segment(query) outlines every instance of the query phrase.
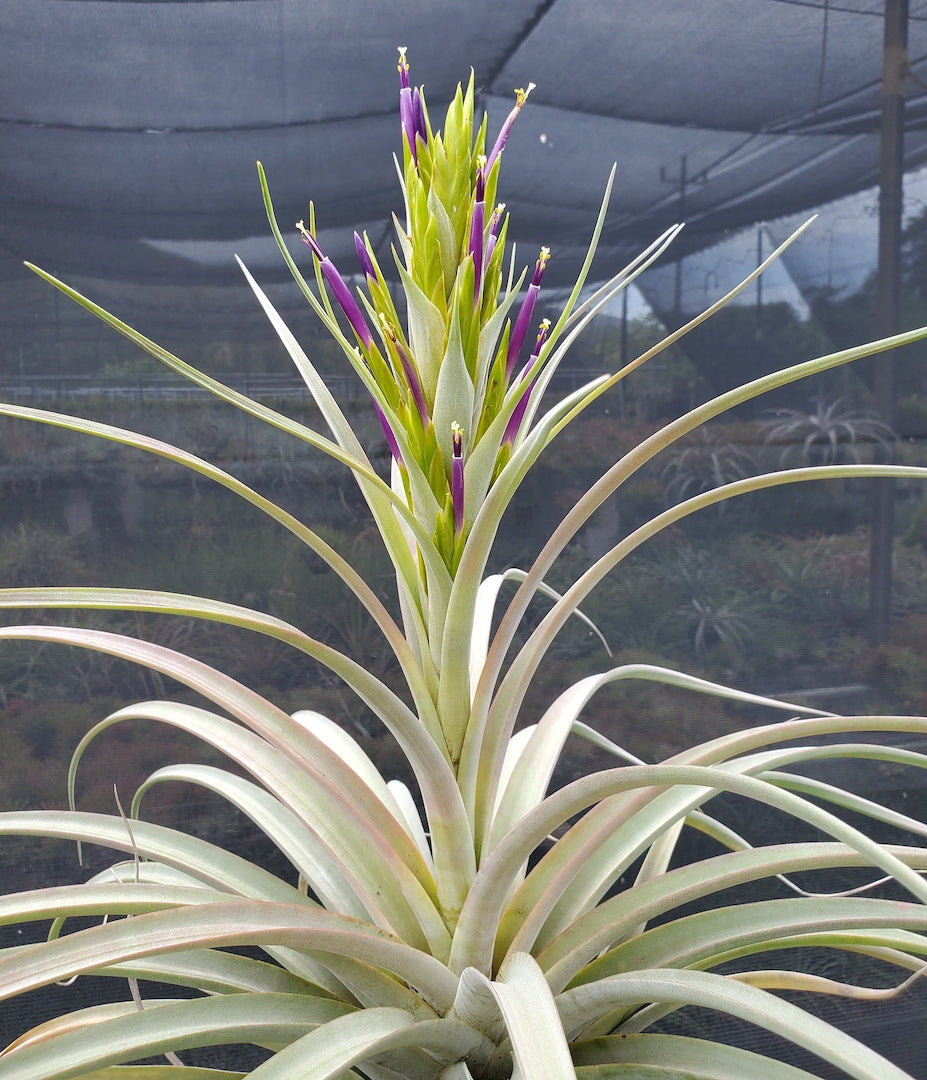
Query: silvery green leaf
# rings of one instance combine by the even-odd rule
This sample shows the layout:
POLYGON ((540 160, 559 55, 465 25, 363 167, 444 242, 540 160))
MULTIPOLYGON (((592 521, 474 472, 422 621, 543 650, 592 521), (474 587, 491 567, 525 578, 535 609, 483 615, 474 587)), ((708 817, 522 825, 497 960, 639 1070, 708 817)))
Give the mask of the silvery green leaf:
POLYGON ((15 1048, 3 1056, 4 1080, 46 1080, 54 1076, 85 1076, 86 1071, 133 1058, 142 1058, 199 1046, 246 1041, 274 1048, 285 1046, 319 1024, 345 1013, 346 1006, 333 1000, 302 995, 265 994, 234 994, 181 1001, 148 1000, 140 1010, 134 1002, 104 1007, 104 1011, 76 1013, 75 1024, 82 1018, 86 1024, 57 1034, 52 1031, 47 1038, 15 1048))
POLYGON ((566 991, 556 1000, 564 1025, 571 1032, 582 1030, 588 1020, 618 1005, 636 1005, 653 1001, 669 1001, 676 1005, 691 1004, 722 1011, 749 1021, 793 1042, 842 1069, 856 1080, 912 1080, 910 1075, 852 1037, 793 1004, 764 991, 711 973, 690 971, 639 970, 566 991))
POLYGON ((299 817, 277 798, 254 783, 221 769, 205 765, 188 764, 167 766, 152 773, 140 787, 133 800, 132 815, 137 816, 142 797, 157 783, 178 782, 197 785, 218 794, 236 807, 260 828, 290 861, 325 907, 363 919, 369 916, 343 872, 339 869, 321 839, 299 817))
POLYGON ((556 1003, 542 972, 533 957, 524 953, 517 953, 508 957, 498 976, 490 985, 503 1017, 517 1065, 523 1080, 576 1080, 568 1044, 556 1003))
POLYGON ((444 280, 446 284, 454 281, 457 270, 459 254, 457 239, 454 225, 443 204, 437 195, 435 189, 431 188, 428 193, 427 204, 436 225, 444 280))
POLYGON ((368 1059, 374 1063, 393 1057, 410 1061, 412 1067, 406 1071, 410 1077, 434 1075, 435 1062, 449 1064, 459 1061, 467 1052, 481 1042, 479 1034, 464 1024, 451 1020, 429 1020, 417 1022, 405 1010, 383 1007, 367 1009, 331 1020, 310 1032, 252 1071, 250 1076, 257 1080, 338 1080, 354 1065, 364 1069, 368 1059))
POLYGON ((609 1080, 616 1075, 615 1065, 622 1071, 635 1070, 643 1080, 672 1080, 683 1075, 689 1080, 783 1080, 818 1080, 811 1073, 792 1065, 749 1051, 711 1040, 677 1035, 665 1035, 649 1032, 645 1034, 625 1034, 578 1041, 572 1046, 579 1080, 609 1080))
POLYGON ((597 690, 613 682, 628 679, 648 680, 724 699, 785 710, 793 713, 817 715, 816 710, 779 700, 746 693, 674 670, 646 664, 621 665, 604 673, 586 677, 565 690, 546 711, 520 761, 510 785, 497 796, 498 806, 492 829, 491 843, 496 842, 517 820, 543 797, 566 738, 573 729, 582 709, 597 690))
POLYGON ((420 289, 406 269, 397 260, 397 267, 406 297, 408 317, 408 341, 420 373, 426 401, 434 402, 436 396, 440 369, 445 350, 445 338, 446 330, 444 316, 431 300, 420 289))
POLYGON ((470 430, 474 401, 474 388, 464 355, 459 314, 459 304, 455 304, 448 332, 445 352, 441 359, 435 387, 433 422, 438 443, 445 461, 449 465, 452 458, 452 423, 459 423, 464 430, 464 455, 468 453, 468 441, 474 433, 470 430))

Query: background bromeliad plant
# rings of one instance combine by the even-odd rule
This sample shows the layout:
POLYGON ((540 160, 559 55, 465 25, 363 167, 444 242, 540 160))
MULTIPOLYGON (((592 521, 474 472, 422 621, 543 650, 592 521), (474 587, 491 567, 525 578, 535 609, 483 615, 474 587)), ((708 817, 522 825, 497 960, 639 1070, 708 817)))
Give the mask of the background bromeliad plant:
POLYGON ((811 463, 835 463, 845 461, 859 462, 861 458, 859 451, 861 444, 887 449, 895 437, 891 429, 870 412, 847 408, 842 397, 829 402, 819 396, 815 400, 814 412, 802 412, 790 409, 779 410, 766 424, 766 440, 769 444, 782 446, 780 463, 784 465, 796 460, 811 463))
POLYGON ((1 1057, 7 1080, 232 1079, 246 1073, 182 1063, 190 1048, 250 1042, 267 1051, 253 1078, 539 1078, 650 1076, 798 1078, 812 1072, 709 1039, 672 1033, 671 1016, 685 1004, 714 1009, 764 1027, 856 1078, 908 1076, 877 1053, 775 992, 794 990, 877 998, 891 995, 924 970, 927 947, 927 848, 878 842, 860 822, 925 838, 927 825, 808 775, 808 764, 841 756, 924 769, 927 755, 894 747, 886 734, 927 732, 927 719, 824 715, 642 664, 613 667, 582 679, 520 727, 523 700, 557 634, 599 582, 647 540, 700 509, 784 483, 851 475, 927 477, 923 468, 826 464, 726 481, 676 504, 624 537, 558 596, 543 583, 556 558, 593 513, 642 465, 713 417, 768 390, 924 335, 919 331, 790 367, 716 397, 669 424, 625 455, 580 497, 528 569, 487 575, 493 540, 506 506, 540 454, 582 410, 712 312, 720 303, 627 365, 547 407, 544 391, 572 342, 606 302, 662 254, 678 230, 671 228, 632 263, 582 300, 609 193, 608 188, 580 275, 556 322, 535 323, 534 308, 550 253, 519 274, 506 252, 507 215, 497 198, 506 138, 529 93, 522 90, 493 145, 474 119, 473 83, 458 91, 437 131, 399 53, 404 221, 397 220, 395 262, 405 301, 400 311, 367 238, 354 236, 365 287, 353 291, 316 241, 314 214, 298 226, 313 261, 316 289, 306 282, 278 229, 263 171, 260 178, 271 228, 295 280, 368 391, 392 454, 391 477, 382 478, 313 366, 247 269, 244 274, 328 423, 329 435, 310 429, 193 369, 42 270, 33 269, 177 372, 343 464, 357 481, 396 574, 395 614, 349 562, 304 523, 227 472, 174 445, 102 423, 9 404, 1 413, 82 432, 151 452, 226 487, 299 539, 349 587, 389 644, 405 688, 398 694, 356 659, 277 617, 196 596, 102 588, 13 588, 0 591, 3 607, 165 612, 245 628, 281 641, 326 665, 375 712, 406 756, 418 790, 383 777, 350 734, 318 712, 286 712, 217 669, 166 646, 102 630, 17 625, 0 630, 2 640, 67 643, 136 662, 197 692, 207 707, 157 699, 122 709, 97 724, 74 751, 71 792, 85 748, 115 725, 144 719, 181 729, 226 754, 234 768, 177 764, 151 774, 123 813, 15 812, 0 816, 3 833, 60 837, 122 850, 128 857, 88 882, 7 896, 0 903, 3 922, 52 920, 48 940, 0 953, 0 993, 6 998, 90 972, 129 982, 129 1000, 77 1010, 23 1034, 1 1057), (785 711, 791 719, 714 739, 657 764, 647 764, 582 724, 581 710, 600 687, 639 678, 785 711), (286 881, 215 845, 139 817, 150 788, 177 780, 199 785, 228 799, 270 837, 293 867, 286 881), (784 967, 767 967, 766 955, 810 946, 874 958, 895 974, 894 989, 870 990, 784 967), (809 840, 756 845, 712 814, 712 800, 725 793, 774 809, 807 827, 809 840), (549 792, 554 769, 571 732, 597 743, 616 763, 549 792), (821 892, 835 869, 883 878, 880 891, 821 892), (718 854, 688 862, 675 857, 689 827, 713 838, 718 854), (542 594, 550 608, 529 635, 518 636, 529 604, 542 594), (770 886, 762 899, 740 904, 727 891, 757 881, 770 886), (143 996, 141 980, 160 983, 159 996, 143 996), (166 1053, 168 1065, 129 1063, 166 1053))

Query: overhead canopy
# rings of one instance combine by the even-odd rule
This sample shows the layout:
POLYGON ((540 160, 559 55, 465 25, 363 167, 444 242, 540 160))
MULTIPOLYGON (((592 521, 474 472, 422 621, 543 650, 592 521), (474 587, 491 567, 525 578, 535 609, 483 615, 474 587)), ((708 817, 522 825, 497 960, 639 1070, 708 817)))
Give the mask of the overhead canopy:
MULTIPOLYGON (((0 0, 0 280, 22 279, 25 258, 65 277, 179 285, 241 283, 232 255, 237 251, 264 282, 286 274, 267 234, 254 163, 264 162, 281 222, 287 228, 315 201, 321 242, 346 272, 354 270, 351 231, 364 228, 384 251, 391 241, 390 213, 402 206, 391 156, 400 149, 395 46, 407 45, 413 83, 424 84, 434 121, 472 65, 492 137, 513 103, 512 89, 538 83, 508 142, 500 192, 511 213, 510 234, 529 263, 542 243, 553 249, 548 281, 566 280, 582 257, 612 162, 618 161, 618 178, 596 269, 602 277, 681 215, 688 222, 681 250, 704 248, 732 229, 806 209, 873 184, 878 174, 883 0, 470 0, 465 4, 424 0, 192 0, 185 2, 66 0, 0 0)), ((911 0, 906 155, 909 169, 927 160, 927 0, 911 0)))

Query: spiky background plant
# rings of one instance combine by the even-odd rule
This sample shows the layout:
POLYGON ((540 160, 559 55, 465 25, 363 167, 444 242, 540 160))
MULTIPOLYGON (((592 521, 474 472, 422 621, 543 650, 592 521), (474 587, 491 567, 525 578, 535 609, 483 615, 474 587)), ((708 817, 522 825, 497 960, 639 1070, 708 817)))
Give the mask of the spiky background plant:
POLYGON ((645 541, 697 511, 737 495, 799 480, 870 474, 925 477, 927 469, 831 465, 735 480, 672 507, 624 537, 559 596, 544 586, 545 575, 580 527, 640 466, 708 419, 775 387, 921 336, 916 332, 790 367, 709 401, 666 426, 615 463, 575 504, 528 569, 485 576, 494 536, 512 496, 541 453, 581 411, 689 328, 543 411, 544 392, 571 344, 600 307, 666 250, 675 228, 581 303, 608 192, 579 277, 556 323, 538 325, 533 311, 548 255, 518 275, 505 252, 507 218, 497 199, 505 139, 528 94, 522 91, 493 145, 474 120, 473 83, 456 95, 438 132, 400 54, 404 221, 397 221, 396 267, 406 302, 399 311, 369 242, 355 237, 366 288, 351 289, 317 243, 313 216, 299 227, 313 259, 316 289, 306 282, 284 243, 261 172, 270 226, 293 277, 369 392, 392 452, 392 477, 381 477, 314 368, 253 277, 244 274, 318 404, 329 434, 309 429, 197 372, 43 271, 36 271, 176 371, 225 400, 341 462, 354 475, 395 569, 398 622, 353 566, 307 525, 224 471, 175 446, 108 425, 9 404, 2 413, 91 434, 178 462, 241 496, 324 560, 363 604, 396 657, 406 688, 398 695, 352 658, 270 615, 195 596, 101 588, 7 589, 1 603, 8 608, 78 608, 164 612, 230 624, 279 639, 331 668, 383 722, 408 760, 418 791, 383 777, 352 736, 316 712, 287 713, 222 672, 167 647, 101 630, 19 625, 0 630, 0 639, 68 643, 134 661, 196 690, 206 707, 158 699, 119 710, 90 730, 75 752, 69 788, 88 745, 115 725, 142 720, 177 727, 224 753, 236 769, 177 764, 153 773, 123 813, 11 812, 0 819, 5 834, 52 836, 122 850, 127 858, 88 882, 6 896, 0 904, 3 922, 53 920, 47 940, 0 954, 0 993, 6 998, 91 972, 129 982, 114 1004, 78 1010, 24 1034, 0 1058, 3 1080, 231 1080, 245 1073, 182 1064, 191 1047, 246 1042, 270 1052, 248 1075, 258 1080, 337 1077, 556 1080, 613 1076, 788 1079, 813 1074, 745 1050, 654 1025, 685 1004, 718 1010, 773 1031, 855 1078, 897 1080, 907 1073, 776 992, 785 989, 877 998, 889 994, 778 967, 784 951, 812 946, 877 958, 903 983, 924 970, 927 941, 927 848, 877 843, 858 822, 898 827, 923 840, 927 826, 809 775, 806 765, 841 756, 922 769, 927 755, 894 748, 888 734, 927 732, 927 719, 821 715, 645 665, 620 666, 581 679, 538 716, 523 716, 522 702, 556 635, 599 581, 645 541), (715 739, 657 764, 646 764, 582 725, 582 708, 601 686, 625 679, 649 679, 734 700, 783 708, 788 719, 715 739), (243 811, 293 864, 284 880, 215 845, 139 817, 146 791, 170 780, 203 785, 243 811), (718 794, 730 792, 794 818, 816 838, 794 843, 743 837, 711 813, 718 794), (613 765, 549 791, 553 771, 571 732, 595 741, 613 765), (837 867, 890 880, 880 895, 822 893, 837 867), (718 855, 690 862, 676 860, 680 836, 691 827, 715 839, 718 855), (528 604, 543 593, 550 609, 530 635, 518 636, 528 604), (738 904, 726 891, 761 880, 774 897, 738 904), (125 1064, 167 1053, 167 1065, 125 1064))
POLYGON ((823 463, 858 462, 862 459, 858 449, 862 445, 887 450, 896 437, 891 429, 872 412, 848 408, 843 397, 829 401, 818 395, 814 400, 814 412, 789 409, 780 410, 765 424, 767 444, 783 446, 779 463, 784 466, 790 462, 823 463))

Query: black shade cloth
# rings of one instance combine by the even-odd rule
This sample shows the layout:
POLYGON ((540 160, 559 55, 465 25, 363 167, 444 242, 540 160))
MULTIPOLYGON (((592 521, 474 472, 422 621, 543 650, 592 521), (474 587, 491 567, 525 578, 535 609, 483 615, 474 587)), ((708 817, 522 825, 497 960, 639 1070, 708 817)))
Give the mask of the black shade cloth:
MULTIPOLYGON (((241 282, 231 254, 245 249, 251 267, 268 281, 285 273, 267 236, 253 162, 265 162, 281 221, 287 227, 315 200, 322 237, 334 259, 353 271, 351 231, 364 227, 385 251, 390 240, 389 213, 400 205, 391 155, 399 149, 395 46, 407 45, 414 83, 424 83, 435 119, 472 64, 492 135, 511 106, 513 87, 538 84, 510 140, 501 194, 512 213, 512 237, 527 244, 525 262, 542 242, 552 248, 551 284, 572 274, 584 249, 609 168, 617 160, 619 173, 598 269, 604 274, 682 213, 688 222, 682 250, 704 247, 729 230, 796 211, 871 185, 877 176, 883 0, 506 0, 475 0, 467 5, 420 0, 373 4, 366 0, 231 0, 227 2, 100 2, 92 0, 0 0, 0 280, 21 277, 25 257, 63 275, 177 284, 241 282), (682 167, 687 175, 684 207, 679 206, 682 167)), ((911 0, 906 159, 909 168, 926 161, 927 1, 911 0)))

